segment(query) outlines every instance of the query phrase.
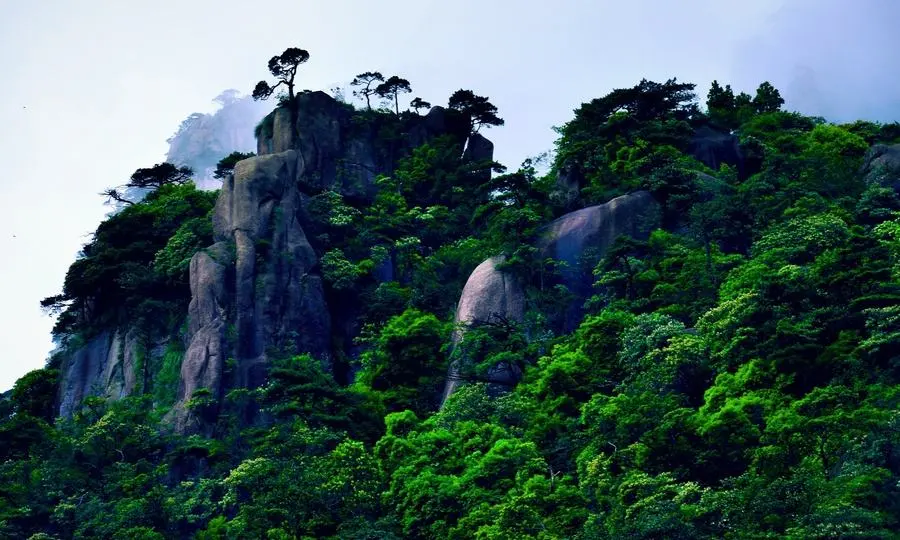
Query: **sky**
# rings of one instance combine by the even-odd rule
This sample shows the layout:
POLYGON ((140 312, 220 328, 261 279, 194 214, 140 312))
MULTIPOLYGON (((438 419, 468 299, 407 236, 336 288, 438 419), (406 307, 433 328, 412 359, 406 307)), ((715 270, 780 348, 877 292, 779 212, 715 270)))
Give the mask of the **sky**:
POLYGON ((133 171, 163 161, 167 148, 166 141, 191 112, 213 112, 212 99, 228 87, 248 92, 266 74, 267 59, 291 46, 305 48, 312 56, 300 71, 300 88, 325 89, 348 83, 356 73, 375 70, 409 79, 415 95, 438 105, 460 87, 485 95, 497 106, 507 125, 484 132, 496 145, 495 158, 510 167, 553 147, 553 127, 568 121, 579 104, 645 78, 660 81, 673 77, 696 84, 702 97, 713 79, 752 93, 758 83, 768 79, 781 89, 791 108, 841 121, 863 117, 882 121, 900 120, 900 61, 894 57, 900 37, 890 26, 900 19, 900 0, 455 0, 451 2, 432 0, 271 0, 262 4, 224 0, 42 0, 38 2, 0 1, 0 301, 0 392, 29 370, 42 367, 51 347, 52 319, 39 310, 40 299, 59 293, 67 268, 108 210, 98 192, 125 182, 133 171))

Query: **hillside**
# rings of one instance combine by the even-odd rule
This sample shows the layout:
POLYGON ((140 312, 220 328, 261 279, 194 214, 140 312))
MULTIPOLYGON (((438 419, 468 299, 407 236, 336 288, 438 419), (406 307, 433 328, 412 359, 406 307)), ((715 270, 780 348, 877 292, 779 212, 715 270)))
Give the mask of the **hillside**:
MULTIPOLYGON (((410 111, 399 106, 404 79, 382 77, 384 104, 351 104, 322 92, 294 91, 292 74, 289 93, 255 129, 256 154, 218 155, 222 189, 204 192, 188 180, 190 172, 165 163, 136 171, 129 185, 150 191, 103 221, 65 277, 62 292, 41 302, 59 315, 54 334, 64 345, 44 368, 25 375, 0 402, 0 536, 15 538, 345 538, 893 538, 900 518, 900 124, 836 124, 784 110, 779 90, 763 82, 752 96, 715 83, 701 105, 690 83, 641 81, 581 105, 561 128, 546 175, 532 159, 511 170, 495 160, 487 129, 504 123, 488 99, 462 89, 438 107, 414 99, 410 111)), ((269 97, 273 90, 261 81, 253 97, 269 97)))

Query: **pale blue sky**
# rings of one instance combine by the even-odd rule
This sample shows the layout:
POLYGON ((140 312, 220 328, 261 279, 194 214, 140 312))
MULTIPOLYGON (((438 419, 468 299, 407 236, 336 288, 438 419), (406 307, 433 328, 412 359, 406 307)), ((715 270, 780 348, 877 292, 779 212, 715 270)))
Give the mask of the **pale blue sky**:
POLYGON ((896 39, 888 24, 896 24, 900 3, 894 0, 796 0, 779 12, 784 0, 634 0, 622 1, 582 0, 328 1, 274 0, 263 3, 198 0, 123 1, 119 0, 0 0, 0 164, 0 258, 0 391, 26 372, 42 366, 50 346, 51 320, 40 312, 39 299, 58 292, 69 264, 107 210, 98 192, 121 183, 135 170, 164 160, 166 140, 189 113, 211 111, 211 100, 227 87, 248 91, 265 73, 267 59, 290 45, 308 49, 312 57, 301 73, 301 88, 326 89, 362 71, 376 70, 409 78, 416 95, 439 105, 458 87, 491 97, 507 126, 485 132, 497 144, 497 159, 510 166, 550 148, 554 137, 551 127, 565 122, 581 102, 646 78, 661 80, 674 76, 697 84, 702 95, 714 77, 750 91, 762 80, 771 79, 797 108, 834 115, 887 117, 900 112, 896 39), (807 87, 793 82, 805 66, 807 87))

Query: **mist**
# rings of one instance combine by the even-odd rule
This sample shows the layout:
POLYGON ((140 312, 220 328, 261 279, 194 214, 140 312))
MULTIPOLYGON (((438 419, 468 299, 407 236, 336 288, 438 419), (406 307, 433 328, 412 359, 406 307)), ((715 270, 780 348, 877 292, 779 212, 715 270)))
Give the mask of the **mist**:
POLYGON ((752 92, 762 80, 768 80, 779 89, 786 101, 786 108, 840 123, 862 119, 885 122, 900 121, 900 59, 896 56, 900 45, 900 33, 896 29, 900 16, 900 2, 893 0, 793 0, 785 3, 769 16, 755 33, 736 45, 728 82, 737 90, 752 92))
POLYGON ((175 134, 166 141, 169 145, 165 160, 179 166, 188 166, 194 170, 194 181, 200 189, 218 189, 222 183, 212 175, 219 160, 233 152, 255 152, 257 147, 253 129, 272 108, 271 104, 255 101, 249 96, 242 96, 238 90, 230 89, 223 92, 212 101, 220 107, 215 112, 206 114, 198 112, 192 114, 182 122, 175 134))

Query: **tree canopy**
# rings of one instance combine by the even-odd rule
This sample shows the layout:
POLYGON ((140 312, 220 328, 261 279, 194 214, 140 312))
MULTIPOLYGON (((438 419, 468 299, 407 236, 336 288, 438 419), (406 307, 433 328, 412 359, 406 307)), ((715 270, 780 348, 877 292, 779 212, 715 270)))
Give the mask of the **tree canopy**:
POLYGON ((375 93, 381 97, 393 100, 395 107, 395 113, 400 115, 399 104, 399 94, 408 93, 412 91, 409 81, 398 76, 391 76, 375 88, 375 93))
MULTIPOLYGON (((168 425, 188 331, 189 261, 212 243, 211 212, 215 197, 181 181, 177 167, 138 169, 132 181, 154 188, 147 196, 105 219, 67 273, 62 293, 43 302, 60 313, 55 333, 72 347, 22 378, 0 400, 0 536, 12 538, 150 538, 548 539, 894 538, 900 526, 900 209, 895 171, 868 174, 862 166, 874 144, 900 144, 899 125, 862 121, 840 125, 786 110, 777 89, 763 82, 753 96, 715 81, 700 111, 692 84, 671 80, 661 83, 644 80, 581 105, 559 132, 554 163, 546 173, 530 158, 513 171, 493 162, 466 160, 458 132, 398 151, 393 166, 375 177, 372 198, 350 197, 335 185, 305 192, 299 212, 335 322, 333 369, 311 355, 272 346, 265 352, 268 374, 260 386, 197 390, 188 404, 207 423, 197 435, 174 435, 168 425), (575 269, 539 253, 542 227, 566 211, 557 196, 560 186, 574 185, 576 208, 600 203, 623 193, 648 190, 669 217, 643 235, 604 238, 605 249, 582 255, 575 269), (135 390, 125 397, 87 396, 68 419, 55 417, 67 370, 97 368, 96 363, 75 364, 67 354, 100 333, 121 330, 141 340, 132 360, 135 390), (455 316, 462 288, 479 263, 501 254, 507 278, 522 286, 522 320, 499 316, 463 328, 455 316), (738 146, 747 167, 703 163, 692 155, 692 139, 710 135, 738 146), (462 385, 442 403, 441 388, 451 363, 462 385), (580 310, 572 330, 559 322, 574 302, 580 310), (562 275, 577 270, 584 281, 578 291, 562 275), (499 370, 514 374, 504 381, 490 375, 499 370)), ((394 144, 416 115, 351 110, 346 124, 394 144)), ((487 99, 461 89, 451 99, 451 109, 471 119, 470 130, 499 119, 487 99)), ((284 260, 292 253, 268 253, 263 240, 255 244, 258 265, 284 260)), ((221 340, 234 339, 232 307, 222 305, 221 340)), ((223 175, 243 156, 232 154, 220 162, 223 175)))
POLYGON ((450 96, 448 103, 448 107, 453 110, 459 111, 469 119, 471 132, 478 132, 481 127, 486 126, 490 127, 504 125, 504 120, 497 116, 498 108, 490 103, 488 98, 474 94, 471 90, 460 89, 450 96))
POLYGON ((268 99, 279 87, 284 86, 287 90, 287 96, 288 103, 293 103, 295 96, 295 82, 297 71, 300 65, 308 61, 310 54, 305 50, 294 47, 286 48, 282 54, 274 56, 268 61, 268 69, 270 73, 277 81, 273 86, 263 80, 257 83, 252 93, 253 98, 257 100, 268 99))
POLYGON ((367 109, 371 110, 371 96, 376 95, 378 86, 372 87, 373 84, 384 82, 384 76, 379 72, 365 72, 355 76, 350 85, 360 88, 358 90, 354 90, 353 95, 358 97, 362 96, 365 100, 367 109))

